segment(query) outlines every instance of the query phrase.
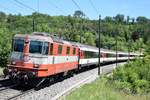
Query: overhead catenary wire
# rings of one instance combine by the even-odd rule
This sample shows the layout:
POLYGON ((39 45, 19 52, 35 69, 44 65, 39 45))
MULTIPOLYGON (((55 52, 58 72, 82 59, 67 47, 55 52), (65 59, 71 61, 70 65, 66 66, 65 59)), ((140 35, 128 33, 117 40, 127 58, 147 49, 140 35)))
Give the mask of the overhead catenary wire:
POLYGON ((72 0, 72 1, 76 6, 80 11, 81 9, 79 5, 78 5, 76 1, 72 0))
MULTIPOLYGON (((79 10, 83 11, 79 5, 75 0, 73 0, 71 1, 75 4, 73 5, 77 5, 76 6, 79 10)), ((88 27, 87 28, 93 32, 96 32, 97 33, 95 30, 88 27)), ((86 17, 89 18, 89 17, 83 12, 86 17)), ((96 8, 95 7, 95 9, 96 9, 96 8)))
POLYGON ((19 12, 13 10, 5 7, 6 6, 0 5, 0 7, 6 11, 14 13, 18 12, 17 13, 19 12))
POLYGON ((66 12, 59 7, 51 1, 51 5, 53 6, 61 12, 66 14, 66 12))
POLYGON ((21 5, 15 2, 12 2, 15 0, 10 0, 10 2, 14 4, 16 7, 23 8, 21 5))
POLYGON ((81 8, 78 3, 74 0, 72 0, 72 1, 77 8, 81 11, 83 12, 84 16, 85 17, 89 18, 81 8))
MULTIPOLYGON (((37 2, 37 10, 21 2, 17 0, 13 0, 20 5, 33 11, 38 13, 39 15, 39 0, 37 2)), ((34 32, 36 28, 34 27, 36 26, 37 28, 37 24, 35 25, 35 16, 33 16, 32 25, 33 29, 33 33, 34 32)))
POLYGON ((99 12, 92 1, 93 0, 89 0, 90 3, 92 7, 97 14, 99 14, 99 12))
POLYGON ((39 12, 37 10, 21 2, 17 0, 14 0, 15 2, 23 6, 24 7, 36 12, 39 12))
MULTIPOLYGON (((76 5, 77 8, 81 11, 83 11, 77 2, 75 0, 72 0, 73 3, 74 3, 74 5, 76 5)), ((87 28, 93 33, 95 33, 98 34, 98 32, 96 31, 95 30, 89 27, 86 27, 87 28)), ((83 12, 84 13, 84 17, 90 18, 83 12)), ((86 22, 82 19, 82 24, 84 24, 86 22)), ((85 25, 82 26, 83 31, 85 29, 85 25)), ((80 43, 81 43, 81 36, 80 36, 80 43)), ((80 34, 81 35, 81 34, 80 34)))
MULTIPOLYGON (((19 4, 15 2, 13 1, 15 0, 10 0, 11 3, 17 7, 23 9, 21 8, 25 8, 19 4)), ((20 14, 22 13, 20 12, 19 12, 20 14)), ((23 11, 22 12, 23 14, 23 11)))
MULTIPOLYGON (((100 66, 101 59, 100 61, 101 55, 101 38, 100 40, 101 36, 101 15, 99 15, 98 26, 98 33, 97 31, 98 35, 98 46, 99 50, 98 59, 98 75, 102 74, 101 73, 101 64, 100 66)), ((90 3, 96 13, 99 14, 98 10, 97 10, 92 1, 93 0, 89 0, 90 3)))

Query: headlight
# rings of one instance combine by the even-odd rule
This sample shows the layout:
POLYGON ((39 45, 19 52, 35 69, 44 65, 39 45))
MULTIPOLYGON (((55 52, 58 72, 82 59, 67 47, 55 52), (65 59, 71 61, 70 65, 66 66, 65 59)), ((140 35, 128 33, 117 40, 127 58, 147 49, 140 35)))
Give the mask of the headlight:
POLYGON ((15 65, 17 63, 14 61, 12 61, 12 65, 15 65))
POLYGON ((34 68, 39 68, 39 64, 34 64, 34 68))

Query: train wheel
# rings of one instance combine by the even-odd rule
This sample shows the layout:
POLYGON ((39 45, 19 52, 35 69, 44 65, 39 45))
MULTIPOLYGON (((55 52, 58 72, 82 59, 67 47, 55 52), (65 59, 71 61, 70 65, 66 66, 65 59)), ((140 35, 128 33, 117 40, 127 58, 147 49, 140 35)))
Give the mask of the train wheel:
POLYGON ((13 76, 9 76, 10 82, 13 84, 18 84, 19 86, 20 82, 18 78, 13 76))
POLYGON ((72 70, 68 72, 68 76, 71 77, 75 76, 74 75, 74 70, 72 70))

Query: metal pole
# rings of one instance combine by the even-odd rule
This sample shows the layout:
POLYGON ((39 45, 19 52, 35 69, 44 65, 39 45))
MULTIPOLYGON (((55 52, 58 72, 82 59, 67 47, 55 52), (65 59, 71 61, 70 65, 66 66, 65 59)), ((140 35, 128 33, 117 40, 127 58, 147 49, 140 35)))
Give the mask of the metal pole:
POLYGON ((34 33, 35 30, 35 21, 33 16, 32 27, 34 33))
MULTIPOLYGON (((83 30, 84 33, 84 18, 82 18, 81 20, 82 26, 80 23, 81 27, 80 25, 81 30, 83 30)), ((80 44, 82 41, 82 34, 81 33, 82 31, 80 31, 80 44)))
MULTIPOLYGON (((130 60, 130 56, 129 58, 130 54, 130 36, 129 34, 128 41, 128 61, 130 60)), ((127 20, 127 25, 129 25, 129 30, 130 28, 130 24, 129 23, 130 17, 128 15, 127 20)))
MULTIPOLYGON (((116 68, 118 64, 118 40, 117 36, 118 34, 117 25, 120 23, 116 22, 115 23, 116 27, 115 25, 115 34, 116 46, 116 68)), ((120 26, 119 25, 119 27, 120 27, 120 26)))
POLYGON ((128 44, 128 61, 130 61, 130 39, 129 37, 128 44))
MULTIPOLYGON (((81 28, 79 29, 84 30, 84 26, 83 23, 84 25, 83 21, 84 22, 82 17, 82 26, 79 27, 81 28)), ((79 64, 80 58, 80 54, 81 56, 80 48, 79 50, 78 54, 79 53, 78 62, 79 64)), ((81 38, 82 40, 81 36, 82 38, 81 34, 82 35, 80 30, 80 43, 82 43, 82 42, 81 38)), ((79 65, 78 67, 80 70, 80 65, 78 64, 79 65)))
POLYGON ((117 38, 117 33, 116 36, 116 66, 117 68, 118 60, 118 45, 117 47, 118 43, 117 38))
POLYGON ((82 42, 81 39, 81 30, 80 33, 80 44, 82 42))
POLYGON ((98 66, 98 75, 102 74, 100 72, 101 69, 99 68, 101 68, 100 65, 100 59, 101 55, 100 50, 101 47, 100 38, 101 26, 100 28, 101 22, 101 15, 99 15, 99 19, 98 23, 99 21, 98 25, 98 29, 99 39, 98 40, 99 50, 98 59, 99 57, 98 66))

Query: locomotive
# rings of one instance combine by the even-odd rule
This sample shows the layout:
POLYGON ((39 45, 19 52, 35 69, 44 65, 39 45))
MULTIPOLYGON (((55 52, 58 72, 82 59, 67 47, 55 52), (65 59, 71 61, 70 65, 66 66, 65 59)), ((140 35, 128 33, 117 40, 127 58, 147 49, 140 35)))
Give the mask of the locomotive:
MULTIPOLYGON (((68 41, 66 41, 62 39, 56 38, 52 36, 48 36, 47 33, 35 32, 34 31, 31 35, 25 34, 16 34, 13 39, 12 42, 12 50, 10 55, 9 62, 7 66, 4 70, 4 75, 7 76, 14 81, 26 83, 33 83, 34 80, 37 85, 37 83, 41 83, 44 79, 49 78, 53 76, 62 75, 72 71, 75 71, 81 69, 82 67, 86 68, 88 66, 93 65, 97 65, 98 63, 98 48, 93 46, 85 45, 80 43, 68 41)), ((110 50, 102 49, 101 48, 101 52, 100 59, 101 63, 108 62, 112 62, 116 61, 116 52, 110 50)), ((129 56, 131 58, 129 59, 134 59, 135 56, 139 56, 139 54, 134 53, 130 53, 130 56, 128 53, 122 52, 118 52, 117 57, 118 55, 118 61, 120 61, 127 60, 129 56)))

